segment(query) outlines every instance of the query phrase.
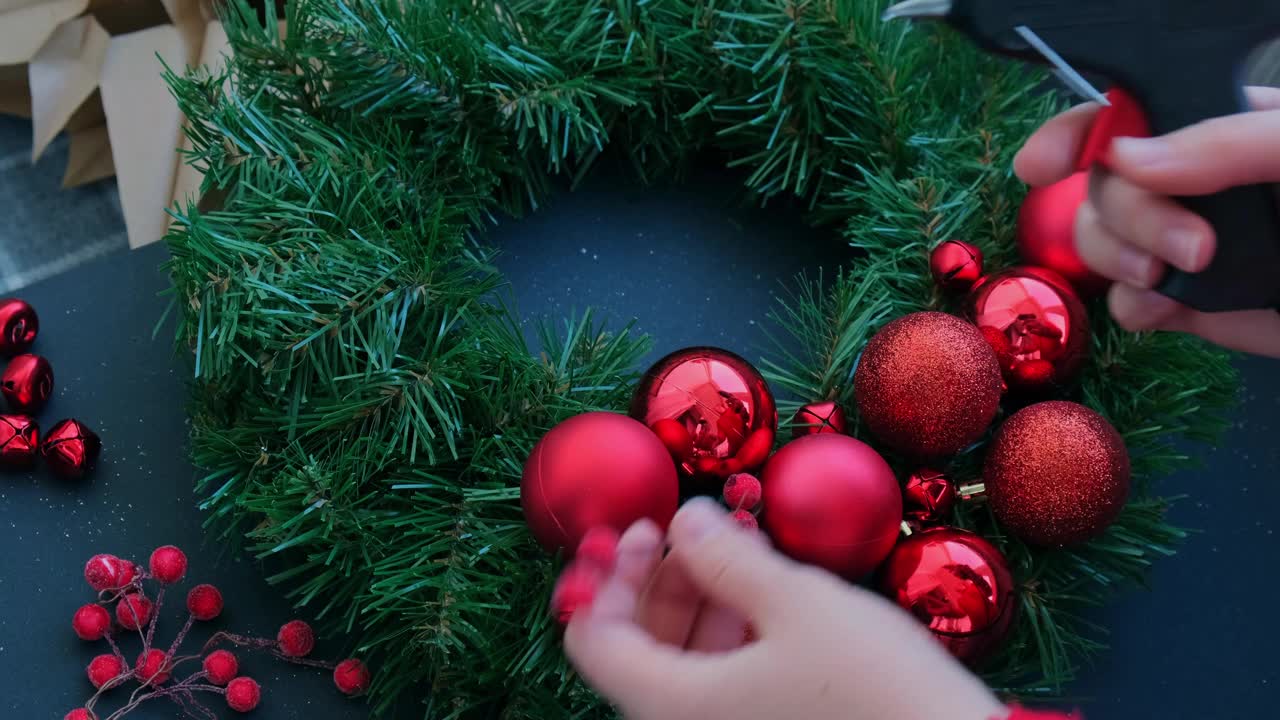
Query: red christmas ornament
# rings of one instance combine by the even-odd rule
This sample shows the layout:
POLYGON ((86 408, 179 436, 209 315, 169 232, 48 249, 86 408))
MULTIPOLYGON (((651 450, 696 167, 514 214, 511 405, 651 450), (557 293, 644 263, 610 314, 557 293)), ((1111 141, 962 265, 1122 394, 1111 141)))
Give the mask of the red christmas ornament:
POLYGON ((923 469, 910 476, 903 490, 905 511, 904 516, 908 519, 924 524, 932 524, 941 522, 948 518, 954 506, 957 494, 954 484, 940 472, 935 470, 923 469))
POLYGON ((983 255, 980 249, 969 243, 957 240, 948 240, 935 247, 930 256, 930 270, 935 283, 944 290, 962 292, 969 290, 983 276, 983 255))
POLYGON ((39 411, 47 401, 52 392, 54 380, 52 368, 45 358, 32 354, 22 354, 11 359, 0 377, 0 392, 5 398, 12 412, 30 415, 39 411))
POLYGON ((72 624, 75 634, 81 639, 87 641, 94 641, 102 639, 110 629, 111 620, 109 614, 105 608, 96 604, 87 604, 80 607, 74 614, 72 624))
POLYGON ((349 696, 357 696, 367 691, 371 683, 371 675, 364 663, 354 658, 349 658, 338 663, 334 670, 333 677, 334 682, 339 691, 349 696))
POLYGON ((60 476, 71 479, 79 479, 88 474, 96 464, 101 451, 101 442, 98 436, 85 425, 74 419, 65 419, 60 421, 48 432, 41 446, 41 453, 52 470, 60 476))
POLYGON ((760 481, 752 475, 745 473, 737 473, 729 477, 725 482, 722 494, 726 505, 733 510, 753 510, 759 505, 762 497, 762 487, 760 481))
POLYGON ((79 708, 71 711, 65 715, 63 720, 96 720, 96 717, 89 711, 83 708, 79 708))
POLYGON ((1076 168, 1079 171, 1088 171, 1096 162, 1108 167, 1107 157, 1113 140, 1118 137, 1151 137, 1152 131, 1144 112, 1135 98, 1118 88, 1113 88, 1106 93, 1110 104, 1099 111, 1082 145, 1076 168))
POLYGON ((998 520, 1011 533, 1029 543, 1052 548, 1081 543, 1098 535, 1117 518, 1127 500, 1130 483, 1130 460, 1120 434, 1101 415, 1079 404, 1054 400, 1025 407, 1005 421, 989 447, 984 470, 987 499, 998 520))
POLYGON ((120 658, 112 654, 104 654, 94 657, 86 669, 87 675, 94 687, 100 689, 109 682, 124 674, 124 665, 120 658))
POLYGON ((293 620, 284 624, 279 630, 277 636, 277 644, 281 653, 289 657, 304 657, 310 654, 314 648, 315 642, 314 632, 309 624, 301 620, 293 620))
POLYGON ((141 627, 145 627, 151 618, 153 606, 150 600, 143 594, 134 592, 124 594, 116 606, 116 619, 120 626, 128 630, 137 630, 141 627))
POLYGON ((35 341, 39 328, 38 317, 33 307, 24 301, 14 298, 0 300, 0 356, 10 356, 26 352, 35 341))
POLYGON ((1025 264, 1054 270, 1068 280, 1077 292, 1086 297, 1094 297, 1102 294, 1111 285, 1109 280, 1093 272, 1079 256, 1075 243, 1075 224, 1078 211, 1088 198, 1089 172, 1079 172, 1054 184, 1030 189, 1019 211, 1017 235, 1019 252, 1025 264))
POLYGON ((886 595, 918 618, 956 658, 974 665, 1001 645, 1006 638, 1016 615, 1015 588, 1006 560, 995 547, 978 535, 964 530, 943 527, 931 529, 909 536, 898 544, 883 565, 879 577, 879 586, 886 595))
POLYGON ((828 401, 805 404, 797 413, 792 424, 792 437, 799 437, 805 435, 825 433, 837 433, 844 434, 847 430, 847 424, 844 411, 836 403, 828 401))
POLYGON ((159 686, 168 681, 171 673, 170 658, 165 652, 155 649, 150 649, 139 655, 135 665, 134 674, 138 681, 144 685, 159 686))
POLYGON ((34 463, 39 446, 39 426, 32 418, 21 415, 0 415, 0 470, 19 469, 29 469, 34 463))
POLYGON ((772 448, 777 422, 775 401, 763 377, 747 361, 732 353, 718 348, 697 347, 676 351, 658 361, 642 378, 631 405, 630 414, 658 433, 677 461, 683 474, 703 489, 717 486, 732 473, 755 470, 766 460, 772 448), (672 422, 682 427, 689 438, 687 444, 672 422))
POLYGON ((216 650, 204 658, 202 666, 207 678, 212 685, 226 686, 238 674, 238 660, 232 653, 226 650, 216 650))
POLYGON ((731 518, 743 529, 749 531, 758 531, 759 527, 759 522, 755 515, 746 510, 737 510, 731 513, 731 518))
POLYGON ((1040 268, 1018 267, 988 277, 969 298, 969 314, 974 323, 983 329, 984 336, 991 337, 997 331, 1005 336, 1008 344, 1007 364, 1003 366, 1005 378, 1012 388, 1031 392, 1042 391, 1073 380, 1087 356, 1090 337, 1088 318, 1085 308, 1068 283, 1054 272, 1040 268))
POLYGON ((868 342, 855 372, 855 393, 865 424, 878 439, 897 450, 914 457, 931 458, 953 454, 979 439, 993 420, 998 409, 1003 385, 997 357, 976 327, 953 316, 937 312, 919 312, 902 317, 886 325, 868 342))
POLYGON ((521 500, 526 521, 537 540, 551 553, 561 549, 573 552, 586 531, 605 525, 621 533, 641 518, 649 518, 665 529, 677 510, 679 487, 674 466, 666 448, 647 427, 621 414, 597 412, 572 417, 556 426, 536 444, 524 468, 521 489, 521 500))
POLYGON ((84 574, 87 583, 94 589, 98 591, 114 590, 128 586, 137 576, 138 572, 137 568, 133 563, 109 554, 99 554, 92 557, 85 565, 84 574))
POLYGON ((238 712, 246 713, 251 711, 257 707, 261 699, 261 689, 258 683, 251 678, 242 676, 231 680, 226 689, 226 699, 228 707, 238 712))
POLYGON ((172 584, 178 582, 185 574, 187 567, 187 557, 178 547, 171 545, 166 545, 156 549, 150 557, 149 565, 152 576, 158 581, 164 584, 172 584))
POLYGON ((896 480, 887 462, 869 446, 847 435, 819 434, 793 440, 772 457, 763 470, 764 528, 778 549, 801 562, 813 564, 850 579, 858 579, 870 573, 892 549, 898 535, 902 512, 902 497, 896 480))
POLYGON ((208 584, 200 584, 190 590, 187 597, 187 606, 188 610, 196 620, 205 621, 214 620, 223 610, 223 599, 220 592, 215 586, 208 584))

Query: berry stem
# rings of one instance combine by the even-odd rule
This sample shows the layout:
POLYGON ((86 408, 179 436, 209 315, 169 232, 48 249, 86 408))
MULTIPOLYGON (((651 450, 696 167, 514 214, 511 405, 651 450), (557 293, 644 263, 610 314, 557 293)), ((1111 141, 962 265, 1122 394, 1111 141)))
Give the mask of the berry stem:
POLYGON ((126 673, 129 671, 129 665, 127 660, 117 645, 111 632, 106 632, 104 636, 116 658, 120 660, 126 673))
POLYGON ((183 626, 179 632, 175 637, 166 654, 167 656, 172 657, 178 648, 181 646, 192 626, 194 621, 194 615, 189 614, 183 626))
POLYGON ((165 588, 161 586, 156 595, 144 642, 143 651, 144 653, 151 649, 155 631, 157 625, 165 594, 165 588))

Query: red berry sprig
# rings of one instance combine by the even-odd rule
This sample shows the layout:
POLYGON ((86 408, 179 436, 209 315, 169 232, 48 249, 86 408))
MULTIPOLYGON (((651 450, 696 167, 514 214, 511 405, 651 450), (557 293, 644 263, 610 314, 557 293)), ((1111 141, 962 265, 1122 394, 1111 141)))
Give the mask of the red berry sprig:
POLYGON ((194 717, 212 718, 217 716, 197 699, 197 693, 222 695, 230 710, 249 712, 259 705, 264 690, 256 680, 240 675, 240 662, 229 650, 216 647, 223 643, 262 651, 288 662, 332 671, 335 688, 349 697, 367 692, 372 678, 365 664, 352 657, 337 663, 308 659, 316 644, 313 627, 301 620, 292 620, 281 627, 275 638, 250 637, 217 631, 197 654, 178 654, 183 642, 195 622, 217 619, 224 607, 223 595, 213 584, 195 585, 186 596, 187 619, 166 651, 152 644, 167 587, 183 579, 188 567, 186 555, 175 546, 162 546, 151 554, 147 568, 109 554, 94 555, 85 565, 85 581, 99 593, 98 602, 81 606, 75 612, 71 624, 76 635, 86 641, 106 640, 112 652, 96 656, 86 668, 87 677, 97 691, 83 706, 69 711, 63 720, 119 720, 149 699, 169 698, 194 717), (93 711, 105 693, 129 682, 136 686, 122 707, 102 717, 93 711), (120 630, 140 637, 142 649, 130 667, 118 643, 120 630), (158 584, 152 601, 143 586, 148 580, 158 584), (182 666, 199 661, 199 669, 181 675, 182 666), (115 625, 108 609, 114 603, 115 625))

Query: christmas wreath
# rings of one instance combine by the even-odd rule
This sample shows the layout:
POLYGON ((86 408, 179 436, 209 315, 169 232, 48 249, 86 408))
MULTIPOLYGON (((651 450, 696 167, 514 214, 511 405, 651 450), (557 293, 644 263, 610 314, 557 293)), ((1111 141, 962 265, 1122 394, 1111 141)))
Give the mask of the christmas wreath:
MULTIPOLYGON (((903 335, 917 355, 959 371, 969 403, 990 403, 993 356, 1011 387, 1002 412, 1009 417, 1022 384, 1073 403, 1057 426, 1035 415, 995 438, 1076 438, 1109 450, 1111 479, 1124 475, 1114 437, 1123 437, 1135 480, 1127 503, 1109 527, 1067 528, 1093 539, 1061 550, 1019 539, 1017 509, 1043 505, 1034 488, 955 506, 944 520, 980 535, 974 552, 997 565, 1002 554, 1016 586, 1017 620, 982 668, 989 682, 1007 692, 1041 697, 1061 690, 1083 656, 1099 648, 1099 630, 1084 618, 1112 587, 1137 579, 1183 535, 1163 519, 1166 505, 1149 483, 1187 462, 1179 441, 1214 437, 1236 382, 1225 355, 1185 336, 1124 333, 1091 306, 1091 328, 1066 356, 970 344, 977 327, 952 318, 1010 311, 990 289, 1003 282, 1051 293, 1074 324, 1072 291, 1059 277, 1016 269, 1017 214, 1026 192, 1009 168, 1024 137, 1061 106, 1036 73, 983 56, 947 32, 880 22, 882 3, 869 0, 519 0, 406 3, 395 0, 298 0, 286 6, 287 33, 269 6, 262 14, 239 1, 224 11, 232 53, 224 68, 168 75, 190 123, 188 160, 204 171, 203 203, 177 208, 169 240, 183 340, 194 356, 193 451, 210 525, 281 569, 269 578, 332 630, 347 632, 374 669, 373 704, 384 711, 405 691, 425 691, 427 717, 537 718, 610 714, 565 665, 548 601, 561 560, 541 550, 521 511, 521 469, 539 438, 571 416, 598 410, 627 411, 647 341, 582 314, 530 346, 504 304, 483 231, 495 215, 535 211, 557 175, 580 179, 606 150, 628 158, 642 180, 664 177, 709 148, 725 154, 761 203, 793 195, 862 255, 825 282, 798 281, 774 312, 786 349, 762 360, 783 424, 835 426, 834 409, 848 411, 847 431, 883 452, 918 504, 990 475, 991 434, 941 426, 950 454, 925 473, 884 387, 899 381, 903 335), (931 255, 944 285, 978 280, 976 249, 992 273, 974 295, 950 294, 933 279, 931 255)), ((1052 338, 1057 331, 1028 326, 1020 338, 1052 338)), ((930 391, 948 392, 943 376, 932 376, 930 391)))

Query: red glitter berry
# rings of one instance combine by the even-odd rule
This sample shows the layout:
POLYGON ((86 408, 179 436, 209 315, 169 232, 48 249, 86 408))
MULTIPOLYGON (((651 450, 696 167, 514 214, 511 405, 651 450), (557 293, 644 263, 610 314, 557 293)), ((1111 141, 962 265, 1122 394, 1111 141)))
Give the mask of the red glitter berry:
POLYGON ((759 527, 757 518, 751 513, 745 510, 738 510, 732 513, 732 519, 740 525, 744 529, 750 531, 757 531, 759 527))
POLYGON ((314 647, 315 641, 314 633, 310 625, 301 620, 292 620, 281 627, 277 635, 277 641, 280 652, 289 657, 304 657, 310 654, 314 647))
POLYGON ((95 641, 104 637, 110 629, 111 620, 110 615, 104 607, 96 604, 86 604, 78 609, 74 614, 72 624, 74 632, 80 639, 88 641, 95 641))
POLYGON ((172 669, 169 663, 169 656, 161 650, 151 649, 139 655, 134 672, 135 676, 140 683, 146 685, 158 686, 164 683, 169 679, 172 669))
POLYGON ((118 623, 127 630, 137 630, 141 627, 145 627, 151 618, 153 606, 150 600, 140 593, 128 593, 116 604, 116 618, 118 623))
POLYGON ((182 579, 187 569, 187 557, 178 547, 170 545, 166 545, 158 548, 151 554, 149 562, 150 572, 155 579, 164 584, 173 584, 182 579))
POLYGON ((223 599, 220 592, 215 586, 208 584, 200 584, 190 590, 187 597, 187 609, 196 620, 209 621, 219 616, 223 609, 223 599))
POLYGON ((103 654, 95 657, 86 668, 87 676, 95 688, 101 688, 107 683, 123 674, 125 669, 122 660, 113 654, 103 654))
POLYGON ((579 544, 574 556, 575 562, 585 563, 596 567, 605 572, 610 571, 614 565, 619 537, 617 531, 608 526, 598 526, 588 531, 579 544))
POLYGON ((210 683, 221 686, 228 684, 238 674, 238 661, 232 653, 226 650, 216 650, 203 659, 203 668, 210 683))
POLYGON ((63 720, 96 720, 95 716, 88 710, 81 708, 77 708, 69 712, 64 716, 63 720))
POLYGON ((134 580, 137 574, 137 569, 134 564, 109 554, 97 554, 87 561, 84 570, 84 576, 88 584, 96 590, 101 591, 117 589, 127 586, 134 580))
POLYGON ((229 707, 234 710, 243 713, 250 712, 258 706, 261 698, 261 689, 258 683, 249 677, 237 677, 228 684, 226 692, 226 700, 229 707))
POLYGON ((726 503, 732 510, 752 510, 760 503, 762 495, 762 487, 760 481, 752 475, 747 473, 737 473, 728 477, 723 488, 723 496, 726 503))
POLYGON ((334 682, 339 691, 349 696, 356 696, 367 691, 371 682, 371 675, 364 663, 354 658, 349 658, 338 663, 334 670, 333 676, 334 682))
POLYGON ((602 579, 601 571, 594 567, 575 562, 569 565, 558 578, 551 597, 551 611, 560 623, 567 624, 576 611, 590 606, 594 599, 595 593, 602 579))

